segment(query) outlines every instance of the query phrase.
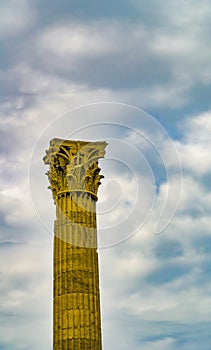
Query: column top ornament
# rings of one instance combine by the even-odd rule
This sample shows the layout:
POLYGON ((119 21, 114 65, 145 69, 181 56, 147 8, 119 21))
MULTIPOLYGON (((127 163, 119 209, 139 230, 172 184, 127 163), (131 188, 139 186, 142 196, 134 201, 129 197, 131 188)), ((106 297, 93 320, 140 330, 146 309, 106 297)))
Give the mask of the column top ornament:
POLYGON ((49 164, 50 168, 47 173, 50 184, 49 188, 51 189, 55 203, 57 202, 58 195, 63 194, 61 193, 84 192, 89 193, 93 199, 97 200, 97 194, 98 188, 101 182, 100 181, 104 176, 99 174, 101 169, 98 166, 98 160, 104 157, 105 153, 106 142, 102 141, 93 142, 85 141, 66 140, 55 138, 50 141, 50 146, 46 153, 45 157, 43 159, 45 164, 49 164))

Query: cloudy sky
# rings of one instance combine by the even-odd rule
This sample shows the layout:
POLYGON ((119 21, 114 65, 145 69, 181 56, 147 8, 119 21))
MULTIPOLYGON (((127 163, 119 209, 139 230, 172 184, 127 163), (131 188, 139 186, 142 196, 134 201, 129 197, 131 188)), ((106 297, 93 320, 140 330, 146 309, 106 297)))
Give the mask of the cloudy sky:
POLYGON ((211 217, 210 149, 211 145, 211 50, 210 1, 152 0, 111 0, 107 2, 74 0, 2 0, 0 4, 0 22, 1 59, 0 63, 1 165, 0 172, 1 176, 0 291, 0 350, 52 350, 52 230, 55 210, 45 173, 48 169, 41 161, 52 137, 72 139, 104 140, 108 142, 106 158, 99 163, 105 176, 99 191, 98 222, 103 348, 119 350, 210 350, 211 302, 211 217))

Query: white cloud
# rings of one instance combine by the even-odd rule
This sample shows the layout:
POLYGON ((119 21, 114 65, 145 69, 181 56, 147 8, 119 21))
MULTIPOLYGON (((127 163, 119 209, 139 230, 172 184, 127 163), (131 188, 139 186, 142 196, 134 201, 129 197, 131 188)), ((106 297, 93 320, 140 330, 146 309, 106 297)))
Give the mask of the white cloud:
MULTIPOLYGON (((153 105, 162 106, 167 105, 172 108, 182 106, 188 103, 190 90, 194 85, 199 83, 207 85, 210 80, 209 65, 210 48, 206 42, 206 34, 201 27, 194 24, 194 18, 184 31, 172 29, 170 18, 166 17, 164 26, 160 26, 155 32, 153 26, 149 27, 135 23, 130 25, 126 23, 122 24, 116 21, 107 22, 103 21, 94 21, 88 24, 77 22, 72 25, 68 23, 54 25, 47 28, 33 40, 33 50, 35 59, 39 64, 41 68, 54 74, 62 76, 68 80, 79 82, 83 81, 90 86, 94 85, 102 87, 107 87, 116 91, 120 80, 127 92, 121 96, 128 95, 129 91, 138 96, 143 106, 153 105)), ((189 10, 189 16, 193 11, 189 10)), ((204 9, 203 15, 207 14, 204 9)))
POLYGON ((7 39, 18 35, 22 33, 32 26, 35 21, 36 17, 34 9, 30 5, 28 1, 22 1, 11 0, 7 1, 2 1, 0 5, 1 20, 0 25, 0 37, 7 39))
POLYGON ((2 262, 0 272, 1 279, 0 283, 1 295, 1 315, 0 317, 2 326, 1 329, 1 343, 12 349, 25 349, 30 343, 32 349, 36 349, 39 345, 39 338, 35 335, 44 332, 45 335, 41 346, 47 346, 51 341, 51 326, 49 320, 52 316, 51 305, 52 293, 51 270, 51 245, 48 236, 43 236, 38 234, 40 242, 29 243, 29 238, 27 243, 19 242, 6 242, 0 246, 2 262))
POLYGON ((160 8, 160 14, 165 14, 169 23, 173 24, 174 28, 177 29, 183 28, 184 30, 189 31, 190 27, 193 30, 200 30, 200 28, 203 23, 206 25, 209 20, 209 0, 205 0, 201 5, 201 7, 198 3, 188 2, 184 2, 180 0, 176 3, 172 0, 170 0, 167 4, 163 4, 160 8))
POLYGON ((183 125, 180 129, 183 129, 184 135, 181 142, 178 141, 176 144, 179 152, 184 169, 186 169, 194 173, 199 176, 204 175, 209 173, 211 169, 211 160, 210 153, 211 141, 210 137, 211 129, 211 115, 210 111, 202 114, 188 119, 183 125))
POLYGON ((204 113, 199 115, 194 116, 186 120, 186 122, 181 127, 184 131, 184 139, 188 142, 202 143, 203 144, 209 142, 210 142, 211 122, 211 111, 208 111, 204 113))
POLYGON ((89 57, 101 55, 105 54, 109 52, 115 52, 116 47, 114 44, 114 39, 115 31, 104 26, 102 22, 97 25, 79 25, 75 24, 71 26, 72 25, 60 26, 51 28, 46 30, 41 36, 38 40, 38 45, 40 45, 41 49, 45 49, 49 50, 53 54, 57 55, 61 59, 65 59, 66 62, 76 58, 74 57, 89 57), (100 26, 102 27, 102 31, 98 31, 100 26))
MULTIPOLYGON (((191 322, 193 315, 202 322, 210 322, 206 307, 211 302, 208 294, 209 286, 204 275, 202 264, 208 265, 207 255, 203 249, 203 240, 210 233, 210 219, 206 212, 209 210, 210 197, 199 180, 185 174, 184 179, 181 205, 179 215, 175 217, 167 232, 160 235, 162 241, 160 250, 164 250, 168 238, 173 239, 180 243, 183 256, 175 260, 179 267, 192 266, 193 273, 186 272, 180 276, 174 277, 167 283, 160 282, 160 288, 156 285, 150 285, 149 278, 155 279, 156 274, 166 266, 155 253, 158 241, 153 234, 156 215, 159 210, 159 203, 155 206, 151 221, 132 239, 118 247, 100 252, 101 266, 102 299, 104 330, 108 329, 108 325, 115 313, 121 317, 128 326, 133 317, 137 317, 136 322, 158 322, 162 320, 166 322, 182 322, 187 325, 191 322), (203 277, 204 285, 203 290, 196 286, 203 277), (197 211, 200 217, 196 220, 192 215, 192 210, 197 211), (201 248, 200 255, 197 249, 197 242, 201 238, 201 248)), ((10 188, 3 190, 6 197, 3 212, 8 224, 15 224, 17 229, 19 220, 32 224, 32 217, 23 193, 27 192, 25 181, 19 183, 19 188, 15 178, 9 180, 10 188)), ((48 99, 44 103, 40 98, 40 104, 38 109, 34 106, 14 114, 8 121, 4 120, 4 124, 8 123, 13 132, 17 131, 23 137, 35 136, 38 130, 42 130, 42 124, 36 129, 30 127, 34 116, 38 114, 37 120, 44 119, 47 110, 54 110, 48 99), (22 113, 22 120, 18 130, 19 117, 22 113), (47 107, 42 111, 42 103, 47 107), (27 115, 31 115, 31 120, 27 119, 27 115)), ((192 141, 192 135, 191 128, 196 129, 197 141, 199 145, 208 139, 209 123, 208 118, 203 116, 186 123, 184 138, 186 144, 192 141)), ((11 309, 17 302, 16 309, 22 304, 27 288, 22 291, 15 292, 10 295, 10 303, 7 310, 11 309)), ((39 165, 33 175, 35 182, 35 191, 38 185, 42 193, 42 188, 46 188, 46 179, 40 181, 40 177, 44 179, 44 171, 39 165)), ((134 196, 134 184, 121 174, 122 182, 126 197, 129 190, 128 198, 132 201, 134 196)), ((148 197, 149 185, 143 181, 145 200, 139 204, 143 210, 148 197)), ((27 255, 22 264, 26 265, 26 279, 32 282, 33 277, 29 276, 29 268, 26 263, 31 258, 27 255)), ((165 149, 165 139, 158 134, 158 146, 165 149)), ((18 153, 28 154, 27 144, 22 143, 18 153)), ((44 145, 40 143, 39 156, 36 152, 36 162, 38 157, 41 161, 44 150, 44 145)), ((36 265, 32 268, 34 275, 43 270, 42 266, 36 265)), ((166 184, 161 185, 159 196, 165 196, 166 184)), ((30 327, 37 321, 36 310, 28 308, 35 318, 30 327)), ((37 290, 37 301, 43 298, 42 293, 37 290)), ((44 281, 47 277, 41 272, 42 285, 44 289, 44 281)), ((45 200, 40 207, 42 213, 45 213, 45 200)), ((66 123, 61 125, 61 132, 65 133, 66 123)), ((19 272, 15 269, 10 279, 14 278, 19 272)), ((23 333, 23 326, 19 326, 20 339, 23 333)), ((124 226, 128 233, 131 228, 130 224, 124 226)), ((132 222, 136 212, 131 213, 130 222, 132 222)), ((14 290, 9 283, 5 290, 14 290)), ((15 156, 11 148, 10 159, 15 156)), ((118 329, 117 324, 113 321, 113 328, 118 329)), ((5 335, 5 341, 9 341, 9 335, 5 335)), ((162 346, 156 340, 154 346, 162 346)), ((51 118, 46 116, 45 123, 51 118)), ((185 145, 181 139, 181 148, 185 145)), ((137 337, 136 331, 131 337, 137 337)), ((27 341, 33 343, 33 337, 27 341)), ((50 300, 49 293, 45 300, 50 300)), ((35 230, 35 222, 33 221, 33 230, 35 230)), ((36 236, 33 231, 33 242, 36 236)), ((171 265, 168 271, 171 275, 171 265)), ((45 327, 49 326, 46 321, 41 322, 46 322, 45 327)), ((51 200, 49 194, 47 201, 51 200)), ((60 109, 55 101, 55 106, 60 109)), ((55 127, 50 131, 55 132, 55 127)), ((17 268, 22 268, 18 263, 17 268)), ((24 156, 21 164, 24 164, 24 156)), ((124 214, 128 214, 126 208, 124 214)), ((14 332, 12 339, 16 337, 14 332)), ((146 348, 153 344, 149 343, 146 348)), ((6 107, 12 109, 11 105, 6 107)), ((171 259, 168 259, 167 266, 171 259)))
MULTIPOLYGON (((100 251, 100 257, 103 311, 104 323, 112 312, 116 329, 120 335, 124 333, 122 326, 117 324, 121 320, 116 320, 115 315, 119 314, 125 321, 129 330, 131 322, 142 327, 142 323, 153 322, 178 325, 187 328, 191 323, 193 328, 211 322, 208 310, 211 303, 210 292, 210 282, 207 274, 209 269, 210 261, 209 255, 210 247, 205 245, 210 242, 210 202, 211 194, 195 174, 195 169, 191 168, 191 171, 184 155, 186 147, 195 140, 198 148, 204 144, 209 144, 209 113, 186 121, 183 130, 184 134, 180 144, 184 169, 183 182, 181 197, 181 201, 178 212, 167 229, 159 237, 153 234, 154 222, 157 218, 157 211, 159 211, 159 202, 165 194, 168 185, 163 182, 158 195, 158 200, 155 204, 151 219, 140 232, 121 246, 115 248, 111 251, 100 251), (174 256, 174 247, 177 243, 180 248, 178 255, 174 256)), ((163 348, 165 341, 146 341, 144 348, 149 349, 153 348, 158 349, 163 348)), ((159 147, 166 150, 166 140, 158 135, 159 147)), ((128 330, 128 337, 125 336, 125 341, 131 337, 131 345, 136 336, 143 337, 138 332, 132 335, 128 330)), ((177 349, 178 345, 172 338, 167 344, 167 348, 177 349)), ((137 142, 136 134, 131 134, 132 140, 137 142)), ((193 162, 198 150, 193 149, 193 162)), ((207 167, 201 174, 209 174, 207 167)), ((174 162, 169 160, 168 166, 173 166, 174 162)), ((162 330, 158 330, 158 334, 162 337, 162 330)), ((105 330, 110 327, 105 323, 105 330)), ((167 209, 171 209, 171 202, 167 209)))
MULTIPOLYGON (((15 93, 1 106, 2 118, 2 153, 5 159, 1 161, 2 197, 1 211, 3 218, 1 257, 2 304, 4 309, 2 334, 1 338, 11 350, 29 346, 49 348, 51 327, 51 278, 52 246, 51 237, 38 222, 29 203, 27 183, 27 168, 32 148, 39 135, 55 117, 71 107, 80 106, 87 103, 112 100, 128 102, 150 108, 155 107, 175 108, 184 106, 191 98, 189 94, 193 85, 199 82, 206 85, 210 80, 209 48, 206 43, 207 2, 196 6, 169 1, 161 11, 167 15, 159 29, 137 24, 110 22, 93 22, 89 24, 51 24, 22 43, 22 62, 16 62, 14 68, 1 74, 5 83, 4 89, 13 87, 15 93), (13 315, 14 324, 9 315, 13 315)), ((178 349, 178 344, 167 325, 172 325, 178 331, 177 338, 181 336, 181 328, 191 331, 195 325, 200 328, 200 322, 210 323, 209 309, 211 304, 209 279, 210 253, 210 210, 211 196, 200 176, 209 176, 211 166, 209 153, 211 125, 210 112, 180 122, 183 136, 176 144, 185 170, 180 208, 166 231, 158 237, 153 234, 156 221, 169 186, 174 188, 166 211, 170 212, 177 190, 175 177, 169 184, 162 182, 150 220, 139 233, 122 245, 100 251, 101 273, 102 314, 105 343, 108 348, 123 349, 131 348, 149 350, 178 349), (159 338, 151 341, 153 334, 159 338)), ((65 137, 78 127, 94 122, 127 120, 126 115, 130 114, 132 126, 138 128, 140 117, 136 119, 129 113, 103 105, 101 108, 81 110, 58 120, 41 139, 33 158, 32 185, 40 210, 38 214, 53 222, 54 209, 50 191, 47 195, 47 179, 44 174, 46 169, 41 163, 50 138, 56 136, 65 137)), ((4 37, 10 38, 24 31, 35 22, 34 12, 23 2, 10 2, 2 5, 4 37)), ((132 211, 124 227, 126 233, 131 232, 131 225, 140 221, 140 209, 144 211, 151 202, 150 191, 152 183, 143 177, 143 169, 136 164, 135 170, 142 175, 142 197, 136 209, 132 211)), ((174 174, 176 160, 171 157, 165 138, 152 132, 149 136, 154 139, 165 156, 166 164, 174 174)), ((122 173, 118 175, 123 190, 121 196, 133 203, 136 190, 133 182, 122 173)), ((109 221, 128 216, 128 210, 123 201, 109 221)), ((110 200, 116 203, 118 191, 112 186, 110 200)), ((95 133, 84 131, 79 135, 96 137, 95 133)), ((136 142, 132 133, 127 141, 136 142)), ((101 194, 106 200, 106 190, 102 189, 101 194)), ((127 160, 131 152, 123 152, 127 160)), ((180 349, 188 349, 186 345, 180 345, 180 349)), ((209 331, 202 340, 208 339, 209 331)), ((122 231, 117 234, 121 239, 122 231)))

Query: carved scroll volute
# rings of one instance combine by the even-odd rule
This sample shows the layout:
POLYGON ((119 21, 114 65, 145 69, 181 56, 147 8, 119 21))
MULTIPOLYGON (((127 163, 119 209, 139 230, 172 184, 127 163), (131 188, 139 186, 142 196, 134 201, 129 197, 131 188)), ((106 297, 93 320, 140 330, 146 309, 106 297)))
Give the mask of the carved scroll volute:
POLYGON ((100 181, 104 176, 99 174, 101 169, 98 166, 98 159, 104 157, 105 153, 106 142, 94 142, 72 141, 67 140, 53 139, 50 143, 50 148, 46 152, 44 159, 45 164, 50 164, 50 169, 47 174, 49 179, 50 185, 55 203, 57 200, 58 193, 63 192, 74 192, 80 191, 89 193, 94 196, 95 200, 97 199, 97 193, 100 181))

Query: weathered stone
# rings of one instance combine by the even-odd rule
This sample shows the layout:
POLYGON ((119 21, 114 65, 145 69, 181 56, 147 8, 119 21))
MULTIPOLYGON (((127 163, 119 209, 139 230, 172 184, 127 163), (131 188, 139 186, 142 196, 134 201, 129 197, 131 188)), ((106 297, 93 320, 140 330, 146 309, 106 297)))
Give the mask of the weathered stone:
POLYGON ((89 142, 52 139, 44 160, 45 164, 49 164, 50 168, 47 174, 49 178, 50 186, 56 206, 56 212, 54 246, 54 309, 53 350, 83 350, 102 350, 101 336, 100 303, 96 224, 96 204, 98 187, 103 176, 99 174, 98 159, 104 157, 106 142, 89 142))

